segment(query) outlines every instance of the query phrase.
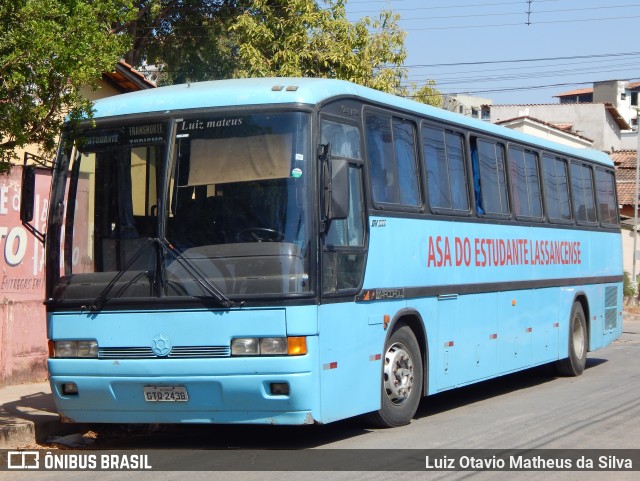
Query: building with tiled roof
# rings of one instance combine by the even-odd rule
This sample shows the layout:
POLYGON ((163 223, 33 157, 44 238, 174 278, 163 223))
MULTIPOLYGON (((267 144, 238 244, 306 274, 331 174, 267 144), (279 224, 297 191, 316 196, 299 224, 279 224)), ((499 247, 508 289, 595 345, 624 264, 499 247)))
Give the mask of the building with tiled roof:
POLYGON ((572 103, 608 103, 612 104, 629 125, 635 126, 637 121, 639 104, 638 97, 638 93, 640 90, 640 82, 631 82, 624 80, 612 80, 608 81, 594 82, 593 88, 587 88, 577 89, 555 95, 561 104, 572 103))
POLYGON ((612 152, 610 156, 616 167, 616 175, 618 202, 620 206, 620 213, 622 216, 631 217, 634 215, 634 199, 636 196, 636 191, 635 180, 636 174, 637 150, 623 150, 612 152))
POLYGON ((560 99, 560 103, 589 103, 593 102, 593 88, 583 88, 581 89, 577 89, 567 92, 553 96, 560 99))
POLYGON ((636 198, 636 164, 638 155, 636 150, 623 150, 610 153, 610 156, 616 167, 616 179, 618 203, 619 204, 622 230, 623 264, 624 270, 631 273, 633 269, 634 257, 633 253, 635 247, 637 250, 637 240, 634 244, 634 226, 635 222, 634 201, 636 198))
MULTIPOLYGON (((558 104, 504 105, 496 104, 486 107, 489 112, 489 118, 492 123, 503 123, 511 119, 527 117, 556 126, 563 125, 566 129, 569 125, 573 134, 593 141, 589 147, 608 152, 628 148, 623 142, 623 132, 630 131, 630 126, 612 103, 561 103, 558 104)), ((582 143, 582 147, 588 146, 582 143)))
POLYGON ((497 124, 516 130, 563 144, 579 148, 590 148, 593 144, 593 140, 572 132, 572 124, 562 124, 558 125, 529 116, 520 116, 515 118, 498 121, 497 124))

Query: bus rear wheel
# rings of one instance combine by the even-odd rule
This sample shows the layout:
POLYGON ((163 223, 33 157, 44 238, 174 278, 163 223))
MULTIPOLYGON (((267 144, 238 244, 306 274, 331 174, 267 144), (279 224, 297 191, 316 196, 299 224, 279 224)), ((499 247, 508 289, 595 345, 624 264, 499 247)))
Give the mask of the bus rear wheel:
POLYGON ((379 427, 395 427, 408 424, 415 414, 422 394, 422 384, 423 372, 419 345, 410 327, 405 325, 399 328, 393 332, 386 343, 383 361, 381 408, 367 416, 368 423, 379 427))
POLYGON ((556 366, 559 374, 565 376, 580 376, 585 369, 587 353, 587 332, 586 321, 582 305, 578 302, 574 302, 571 313, 569 325, 568 357, 557 362, 556 366))

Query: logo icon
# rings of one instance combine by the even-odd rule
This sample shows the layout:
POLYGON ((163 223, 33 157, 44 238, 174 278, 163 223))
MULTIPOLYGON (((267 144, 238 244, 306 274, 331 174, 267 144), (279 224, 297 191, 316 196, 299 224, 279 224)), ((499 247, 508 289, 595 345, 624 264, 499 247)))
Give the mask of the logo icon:
POLYGON ((39 457, 40 455, 38 451, 8 451, 8 455, 7 466, 8 469, 39 469, 39 457))
POLYGON ((168 355, 171 351, 172 347, 170 339, 162 334, 154 336, 153 341, 152 346, 151 346, 153 353, 160 357, 164 357, 168 355))

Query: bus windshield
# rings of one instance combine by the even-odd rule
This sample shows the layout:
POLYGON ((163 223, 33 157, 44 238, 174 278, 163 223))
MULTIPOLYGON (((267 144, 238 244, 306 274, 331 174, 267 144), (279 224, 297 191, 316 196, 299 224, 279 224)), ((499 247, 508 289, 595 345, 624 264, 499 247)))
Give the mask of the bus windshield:
POLYGON ((80 133, 71 157, 65 190, 57 189, 67 209, 59 224, 50 225, 50 249, 57 249, 61 260, 59 272, 54 272, 52 300, 88 302, 92 305, 101 305, 108 301, 155 297, 187 297, 244 300, 251 297, 306 294, 311 292, 309 269, 311 181, 308 114, 287 112, 216 116, 212 115, 175 120, 175 130, 164 122, 148 122, 86 129, 80 133))

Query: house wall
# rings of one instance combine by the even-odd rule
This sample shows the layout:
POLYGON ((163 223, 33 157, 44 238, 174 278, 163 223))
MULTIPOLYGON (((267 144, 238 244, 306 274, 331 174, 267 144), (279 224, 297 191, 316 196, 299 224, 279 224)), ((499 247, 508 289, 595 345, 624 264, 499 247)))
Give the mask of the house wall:
POLYGON ((615 80, 611 81, 594 82, 593 102, 598 103, 610 103, 614 105, 622 117, 630 124, 636 118, 637 114, 636 106, 631 105, 631 91, 626 88, 630 84, 626 81, 615 80))
POLYGON ((571 124, 575 133, 593 140, 593 148, 600 150, 609 151, 613 148, 621 150, 621 141, 620 130, 605 109, 604 104, 541 104, 539 105, 492 105, 490 122, 494 123, 522 116, 530 116, 550 123, 571 124))
POLYGON ((511 122, 500 124, 506 127, 531 135, 559 143, 565 145, 577 148, 588 148, 592 146, 591 142, 575 137, 564 132, 536 122, 531 122, 521 119, 511 122))
POLYGON ((122 93, 117 90, 111 86, 104 82, 100 82, 96 88, 93 88, 85 86, 80 88, 80 94, 85 98, 94 101, 99 99, 108 97, 122 93))
POLYGON ((461 94, 455 94, 455 95, 444 96, 442 108, 454 112, 471 117, 477 118, 481 118, 482 107, 485 105, 491 105, 492 99, 484 98, 461 94))
POLYGON ((625 131, 621 133, 621 146, 620 150, 637 150, 639 143, 639 135, 637 131, 625 131))
MULTIPOLYGON (((44 304, 44 257, 43 246, 23 227, 19 218, 20 188, 24 151, 38 155, 38 148, 32 145, 16 151, 20 161, 8 176, 0 175, 0 387, 25 382, 41 381, 48 376, 46 364, 48 356, 46 325, 46 312, 44 304)), ((36 200, 34 224, 42 233, 45 229, 51 180, 51 172, 46 169, 38 169, 36 179, 36 200)), ((123 93, 114 87, 111 80, 103 78, 95 88, 84 87, 80 89, 81 95, 90 100, 94 100, 123 93)))
MULTIPOLYGON (((46 327, 46 312, 43 304, 44 296, 44 253, 42 244, 25 229, 19 218, 22 166, 14 166, 10 174, 0 176, 0 387, 21 382, 43 380, 47 377, 46 362, 48 354, 46 327)), ((46 169, 38 169, 36 177, 36 200, 33 225, 40 231, 44 231, 48 207, 48 197, 52 173, 46 169)))
MULTIPOLYGON (((633 229, 628 229, 622 228, 622 240, 623 262, 623 270, 631 274, 633 271, 633 229)), ((636 274, 640 274, 640 261, 638 261, 636 265, 636 274)), ((640 235, 637 241, 637 249, 640 250, 640 235)))

